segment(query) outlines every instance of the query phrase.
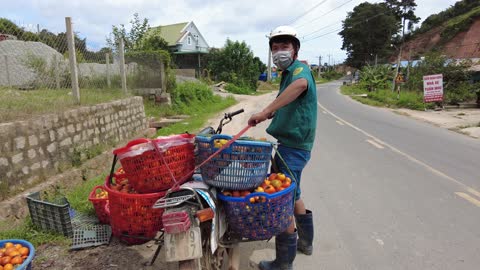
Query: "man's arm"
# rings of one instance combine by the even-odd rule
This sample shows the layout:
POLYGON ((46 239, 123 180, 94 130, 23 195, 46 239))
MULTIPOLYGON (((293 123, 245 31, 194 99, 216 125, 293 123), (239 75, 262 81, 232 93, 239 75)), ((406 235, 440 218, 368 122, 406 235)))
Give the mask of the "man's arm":
POLYGON ((266 120, 267 119, 272 117, 275 111, 279 109, 293 101, 305 91, 308 87, 308 82, 305 78, 301 78, 296 80, 292 83, 271 103, 260 112, 252 115, 247 123, 252 126, 253 126, 266 120))

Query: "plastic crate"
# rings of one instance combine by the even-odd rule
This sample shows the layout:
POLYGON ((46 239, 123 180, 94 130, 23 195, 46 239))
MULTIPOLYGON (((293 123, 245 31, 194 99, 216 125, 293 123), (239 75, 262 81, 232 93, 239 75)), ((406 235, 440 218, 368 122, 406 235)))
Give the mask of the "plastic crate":
POLYGON ((82 229, 78 229, 74 230, 74 233, 70 249, 74 250, 88 247, 92 247, 107 244, 109 244, 112 233, 111 227, 108 225, 95 225, 93 226, 89 226, 82 229))
POLYGON ((166 192, 162 192, 146 194, 135 194, 123 193, 112 189, 107 176, 107 180, 105 187, 109 195, 109 201, 105 208, 110 216, 110 224, 112 228, 112 234, 128 244, 139 244, 144 243, 154 238, 158 231, 162 230, 162 215, 165 209, 157 209, 151 208, 157 200, 165 196, 166 192))
POLYGON ((42 199, 39 191, 28 195, 27 198, 27 203, 32 221, 33 224, 42 229, 54 231, 69 237, 73 236, 72 218, 76 213, 71 209, 67 199, 63 197, 54 202, 49 202, 42 199))
POLYGON ((160 137, 154 140, 141 139, 130 142, 126 147, 115 149, 113 153, 117 155, 128 179, 131 186, 139 193, 153 193, 169 189, 174 185, 176 181, 180 183, 186 182, 192 175, 195 164, 194 149, 194 135, 185 134, 165 137, 160 137))
POLYGON ((237 197, 225 196, 219 192, 218 195, 224 206, 228 224, 231 231, 246 239, 255 240, 264 240, 269 239, 286 231, 293 220, 295 183, 292 183, 289 187, 282 191, 271 194, 263 193, 252 193, 243 198, 237 197), (250 198, 259 196, 265 198, 265 202, 250 203, 250 198))
MULTIPOLYGON (((201 174, 203 179, 208 185, 220 188, 234 190, 245 190, 252 189, 260 185, 265 178, 268 172, 273 147, 271 143, 267 142, 241 140, 237 140, 200 168, 201 174)), ((210 137, 200 136, 195 137, 198 149, 198 158, 197 163, 200 163, 207 159, 219 149, 214 147, 214 141, 218 139, 224 139, 229 140, 233 137, 226 135, 218 134, 210 137)))
POLYGON ((95 186, 89 196, 89 201, 93 204, 98 220, 103 224, 109 224, 110 220, 109 214, 107 212, 105 207, 108 201, 108 197, 104 198, 96 198, 95 195, 100 191, 105 191, 107 190, 103 187, 105 186, 95 186))
POLYGON ((10 242, 14 244, 20 244, 25 247, 29 248, 29 254, 28 256, 21 265, 19 265, 14 269, 17 270, 31 270, 31 268, 32 262, 35 256, 35 249, 33 245, 29 242, 25 240, 15 239, 6 239, 4 240, 0 240, 0 248, 5 246, 4 245, 8 242, 10 242))

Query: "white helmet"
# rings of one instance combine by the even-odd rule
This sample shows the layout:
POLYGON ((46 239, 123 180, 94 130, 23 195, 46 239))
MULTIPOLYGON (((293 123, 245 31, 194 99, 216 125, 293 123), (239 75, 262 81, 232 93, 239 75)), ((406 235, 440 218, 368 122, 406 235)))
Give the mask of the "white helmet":
POLYGON ((272 43, 276 37, 284 36, 286 37, 290 37, 297 45, 299 50, 300 46, 300 42, 298 38, 297 37, 297 32, 293 27, 289 26, 278 26, 270 33, 269 40, 270 48, 272 44, 272 43))

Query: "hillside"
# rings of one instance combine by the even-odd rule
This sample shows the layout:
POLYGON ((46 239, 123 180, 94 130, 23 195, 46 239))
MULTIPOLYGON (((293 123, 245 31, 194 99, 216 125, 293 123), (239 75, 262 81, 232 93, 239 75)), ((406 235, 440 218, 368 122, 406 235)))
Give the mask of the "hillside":
POLYGON ((425 20, 421 28, 417 29, 412 36, 409 37, 405 43, 402 55, 402 60, 413 59, 418 59, 419 56, 429 51, 438 50, 449 57, 458 59, 465 58, 480 58, 480 5, 467 11, 462 14, 458 15, 458 9, 454 6, 438 14, 433 15, 425 20), (457 16, 450 15, 448 14, 453 14, 457 16))

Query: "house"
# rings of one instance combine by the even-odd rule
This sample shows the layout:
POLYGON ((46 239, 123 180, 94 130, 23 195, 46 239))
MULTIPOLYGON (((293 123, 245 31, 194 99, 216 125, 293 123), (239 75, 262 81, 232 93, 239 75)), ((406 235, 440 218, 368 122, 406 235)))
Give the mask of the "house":
POLYGON ((168 43, 169 49, 173 56, 173 60, 178 69, 193 69, 197 75, 202 71, 202 55, 207 54, 209 50, 209 45, 196 26, 193 21, 189 22, 186 22, 168 25, 153 27, 151 31, 157 31, 162 38, 168 43))

